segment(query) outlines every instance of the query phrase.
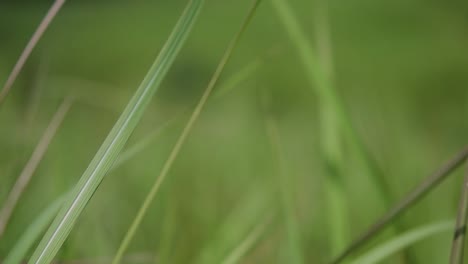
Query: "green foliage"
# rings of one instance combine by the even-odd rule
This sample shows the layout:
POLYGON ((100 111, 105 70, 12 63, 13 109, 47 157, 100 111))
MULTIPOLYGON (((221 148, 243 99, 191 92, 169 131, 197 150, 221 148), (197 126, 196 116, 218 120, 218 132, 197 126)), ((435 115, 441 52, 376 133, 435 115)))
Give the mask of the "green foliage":
MULTIPOLYGON (((51 228, 31 261, 36 260, 48 241, 54 244, 44 261, 110 263, 123 238, 128 237, 119 254, 123 262, 194 263, 326 263, 357 237, 419 182, 465 144, 468 131, 463 115, 467 110, 467 56, 462 52, 467 44, 465 13, 468 3, 435 1, 423 4, 408 2, 273 0, 260 8, 226 67, 217 73, 221 86, 214 87, 207 105, 197 107, 196 102, 244 15, 249 1, 207 1, 182 51, 162 49, 180 55, 163 60, 171 69, 161 68, 154 80, 145 79, 148 90, 135 89, 157 52, 162 47, 187 0, 130 2, 67 1, 34 49, 8 95, 0 104, 0 206, 4 205, 7 194, 45 127, 58 102, 71 93, 75 96, 74 106, 51 143, 33 178, 18 203, 0 243, 0 262, 10 264, 27 261, 46 229, 51 228), (129 124, 118 118, 132 95, 145 97, 140 105, 146 111, 124 112, 122 118, 134 116, 129 124), (59 202, 66 195, 76 200, 87 176, 93 182, 84 189, 70 218, 63 216, 73 201, 59 202), (270 97, 266 113, 261 101, 266 93, 270 97), (104 142, 116 119, 123 133, 116 132, 117 125, 104 142), (61 236, 51 240, 51 230, 61 230, 61 236), (149 101, 154 88, 159 93, 149 101), (196 107, 195 118, 189 116, 196 107)), ((454 175, 389 224, 393 227, 375 238, 383 243, 364 251, 354 250, 347 260, 357 263, 364 261, 402 264, 447 263, 450 235, 432 236, 452 229, 448 226, 429 225, 406 232, 404 226, 415 226, 455 216, 461 181, 454 175), (401 252, 408 249, 411 259, 403 259, 401 252)), ((23 48, 50 6, 51 1, 39 0, 33 5, 6 1, 1 7, 0 33, 6 40, 0 42, 0 80, 6 80, 23 48)))

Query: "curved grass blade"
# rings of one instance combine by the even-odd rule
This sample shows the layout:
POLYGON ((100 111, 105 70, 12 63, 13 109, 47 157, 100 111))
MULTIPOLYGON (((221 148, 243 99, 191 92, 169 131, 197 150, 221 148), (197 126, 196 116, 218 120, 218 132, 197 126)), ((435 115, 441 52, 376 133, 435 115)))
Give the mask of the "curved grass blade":
POLYGON ((1 238, 6 228, 10 218, 20 198, 30 181, 39 164, 46 152, 59 127, 63 121, 67 113, 71 106, 72 102, 72 98, 65 98, 55 113, 27 163, 20 174, 7 197, 5 204, 2 207, 0 211, 0 238, 1 238))
POLYGON ((386 227, 406 210, 420 200, 434 188, 444 180, 468 158, 468 146, 462 150, 440 168, 421 182, 421 183, 389 210, 377 221, 357 238, 334 259, 329 263, 333 264, 337 264, 341 262, 355 251, 361 247, 372 238, 386 227))
POLYGON ((112 129, 88 167, 77 184, 74 188, 71 195, 60 211, 31 258, 29 263, 47 263, 51 262, 73 227, 77 219, 96 190, 107 172, 115 160, 134 129, 141 118, 143 113, 181 48, 198 16, 203 1, 199 0, 192 0, 187 6, 157 58, 139 87, 112 129))
POLYGON ((161 185, 171 168, 181 148, 189 134, 194 124, 197 120, 219 78, 224 68, 231 56, 233 51, 247 27, 253 16, 261 0, 256 0, 250 10, 239 31, 229 45, 226 50, 208 85, 188 121, 181 134, 177 140, 171 152, 154 184, 151 188, 131 225, 118 249, 115 257, 112 263, 115 264, 120 263, 122 257, 127 248, 134 236, 139 226, 161 185))
POLYGON ((7 95, 17 77, 31 53, 34 48, 46 30, 53 19, 61 8, 65 1, 66 0, 56 0, 51 7, 41 22, 26 46, 19 58, 2 89, 0 92, 0 105, 7 95))
POLYGON ((52 203, 31 223, 18 240, 13 248, 9 253, 5 259, 4 264, 20 264, 24 259, 26 255, 33 245, 50 224, 65 200, 66 196, 65 194, 57 199, 52 203))
POLYGON ((369 252, 351 262, 351 264, 374 264, 379 262, 403 249, 431 236, 452 231, 454 225, 454 221, 445 221, 437 223, 428 225, 421 227, 408 231, 373 249, 369 252))

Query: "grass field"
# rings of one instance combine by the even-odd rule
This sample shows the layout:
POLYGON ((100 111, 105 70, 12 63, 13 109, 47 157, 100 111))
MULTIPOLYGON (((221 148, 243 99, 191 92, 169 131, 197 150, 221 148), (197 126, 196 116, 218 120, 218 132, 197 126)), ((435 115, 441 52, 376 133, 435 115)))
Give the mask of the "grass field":
MULTIPOLYGON (((167 70, 167 75, 148 72, 162 81, 159 86, 148 84, 155 96, 142 96, 149 104, 141 109, 141 118, 128 119, 136 126, 122 128, 129 138, 122 137, 108 158, 101 157, 110 170, 102 169, 102 182, 96 181, 97 190, 89 190, 90 199, 69 226, 71 230, 58 252, 49 256, 62 263, 328 263, 382 215, 428 176, 466 146, 468 130, 468 37, 466 33, 468 4, 463 1, 390 1, 262 0, 249 22, 246 16, 255 1, 202 1, 199 15, 194 14, 185 30, 188 37, 174 53, 174 61, 155 61, 169 37, 188 2, 200 1, 66 1, 32 52, 4 100, 0 102, 0 209, 4 209, 16 181, 40 143, 60 105, 63 116, 31 175, 30 181, 18 197, 4 231, 0 233, 0 264, 14 250, 25 231, 34 230, 37 234, 20 259, 27 261, 41 252, 39 243, 57 214, 56 223, 79 190, 79 181, 100 157, 99 152, 117 129, 115 125, 153 63, 167 70), (146 208, 142 205, 159 178, 160 184, 146 208), (221 61, 233 40, 233 50, 224 68, 221 61), (41 226, 34 223, 46 209, 50 210, 41 226), (72 98, 67 112, 62 102, 72 98), (133 219, 141 212, 141 224, 133 219), (128 247, 122 246, 124 237, 128 237, 128 247), (132 223, 135 228, 133 236, 129 235, 132 223), (200 103, 203 93, 208 100, 200 103)), ((347 258, 348 263, 448 263, 463 180, 463 167, 397 219, 389 227, 347 258), (364 262, 373 253, 384 260, 364 262), (383 245, 384 251, 374 250, 383 245)), ((0 86, 6 81, 18 58, 53 1, 5 1, 0 4, 0 86)))

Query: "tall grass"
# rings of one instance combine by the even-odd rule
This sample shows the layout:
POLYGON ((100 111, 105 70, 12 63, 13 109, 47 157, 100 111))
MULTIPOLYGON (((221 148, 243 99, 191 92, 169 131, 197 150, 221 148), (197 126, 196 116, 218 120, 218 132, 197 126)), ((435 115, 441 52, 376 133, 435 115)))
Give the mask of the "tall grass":
MULTIPOLYGON (((437 186, 468 157, 468 148, 463 151, 397 203, 379 220, 347 247, 352 229, 349 213, 351 209, 345 183, 350 163, 346 156, 351 154, 370 178, 384 207, 389 206, 391 195, 378 165, 366 148, 363 140, 353 127, 353 123, 335 84, 329 27, 327 19, 327 9, 316 9, 316 45, 313 46, 288 0, 272 0, 273 6, 302 64, 308 83, 318 98, 320 153, 326 174, 324 195, 328 230, 317 235, 303 234, 296 210, 295 199, 303 193, 296 193, 287 162, 281 125, 269 109, 269 101, 265 103, 267 110, 261 121, 266 123, 259 129, 263 138, 265 133, 271 148, 271 156, 265 155, 259 163, 267 161, 269 168, 273 167, 276 181, 272 189, 256 182, 248 182, 248 190, 235 198, 239 200, 238 207, 221 209, 230 213, 222 217, 222 223, 219 227, 211 226, 203 232, 203 240, 196 247, 194 263, 239 263, 261 240, 262 246, 252 259, 267 252, 269 260, 281 256, 280 262, 295 263, 317 262, 306 249, 311 246, 329 250, 333 253, 343 252, 331 263, 339 263, 352 254, 361 253, 358 257, 349 259, 352 264, 364 264, 379 263, 394 254, 434 235, 447 232, 453 228, 453 222, 443 222, 423 226, 403 232, 397 232, 395 236, 362 253, 357 251, 386 227, 394 227, 399 216, 437 186), (329 245, 323 246, 323 240, 310 242, 323 234, 329 245), (273 221, 277 230, 265 237, 273 221)), ((171 127, 188 113, 189 118, 156 179, 122 240, 114 256, 95 257, 78 261, 127 263, 135 260, 125 256, 143 221, 158 195, 161 187, 167 180, 177 159, 208 101, 229 92, 241 82, 256 73, 259 68, 265 64, 261 58, 256 58, 218 90, 216 85, 241 36, 248 26, 261 0, 255 0, 241 28, 228 47, 206 88, 191 113, 183 111, 129 148, 123 149, 126 143, 185 41, 203 6, 203 0, 188 0, 188 4, 167 42, 146 76, 74 188, 51 203, 24 231, 5 259, 0 258, 0 262, 7 264, 20 264, 43 232, 49 228, 28 263, 50 263, 62 246, 104 177, 148 147, 157 139, 161 132, 171 127)), ((156 263, 174 263, 174 254, 179 254, 187 241, 193 242, 192 234, 181 233, 179 224, 193 219, 180 220, 179 209, 194 206, 185 203, 179 208, 173 198, 179 198, 179 186, 171 186, 170 197, 161 214, 160 237, 150 237, 157 245, 156 263)), ((15 66, 0 94, 0 106, 39 39, 63 4, 65 0, 56 0, 15 66)), ((460 202, 458 216, 452 248, 451 263, 462 263, 467 215, 468 194, 466 177, 460 202)), ((14 204, 5 206, 7 218, 0 215, 0 237, 27 182, 13 189, 14 204)), ((202 219, 212 221, 217 208, 197 208, 197 215, 203 215, 202 219)), ((199 180, 206 185, 210 175, 199 174, 199 180)), ((28 164, 28 180, 34 171, 28 164)), ((32 167, 37 167, 40 159, 35 158, 32 167)), ((255 170, 263 166, 265 164, 255 164, 255 170)), ((317 212, 307 213, 307 218, 317 212)), ((99 236, 105 232, 100 227, 99 236)), ((98 255, 103 251, 97 248, 98 255)), ((276 80, 268 76, 269 81, 276 80)), ((317 171, 306 171, 310 174, 317 171)), ((227 193, 225 198, 231 199, 227 193)))
MULTIPOLYGON (((72 189, 57 198, 46 207, 42 213, 34 219, 16 242, 6 258, 4 263, 13 264, 19 264, 23 260, 30 249, 39 237, 48 227, 62 205, 66 196, 71 194, 72 189)), ((122 152, 109 170, 108 175, 119 168, 127 162, 148 148, 166 131, 171 128, 177 123, 179 123, 184 115, 177 115, 151 131, 132 145, 126 148, 122 152)), ((231 76, 214 92, 213 99, 217 99, 222 98, 228 94, 234 89, 237 88, 257 71, 262 64, 262 59, 256 58, 231 76)), ((169 229, 173 229, 174 223, 173 214, 171 214, 166 222, 168 223, 169 229)), ((168 233, 160 239, 165 241, 162 245, 169 244, 166 240, 170 241, 169 232, 165 232, 168 233)), ((168 252, 163 250, 164 254, 160 258, 164 263, 167 258, 168 252)), ((257 196, 253 197, 248 196, 253 200, 258 200, 257 196)))
POLYGON ((96 190, 105 175, 113 163, 139 121, 143 113, 181 48, 195 22, 203 1, 199 0, 194 0, 189 2, 185 10, 153 65, 123 112, 117 121, 95 156, 77 184, 65 204, 60 211, 49 229, 36 249, 29 262, 30 263, 47 263, 51 262, 73 227, 77 219, 96 190))

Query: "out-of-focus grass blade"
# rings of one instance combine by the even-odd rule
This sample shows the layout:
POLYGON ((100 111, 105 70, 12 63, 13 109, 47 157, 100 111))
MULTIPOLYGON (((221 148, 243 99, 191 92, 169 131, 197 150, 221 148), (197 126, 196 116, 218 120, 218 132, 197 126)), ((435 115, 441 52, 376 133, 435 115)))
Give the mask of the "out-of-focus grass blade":
POLYGON ((344 191, 342 175, 343 170, 342 135, 343 137, 342 116, 340 109, 340 105, 330 79, 318 61, 318 57, 315 51, 309 42, 288 2, 283 0, 273 0, 272 3, 279 17, 298 53, 302 63, 306 71, 306 75, 317 93, 320 111, 320 123, 322 148, 321 152, 329 173, 326 178, 326 188, 325 192, 327 196, 328 209, 329 233, 332 251, 335 252, 344 247, 348 236, 348 226, 346 212, 346 199, 344 191))
POLYGON ((56 0, 47 13, 44 18, 41 22, 31 38, 19 58, 2 89, 0 92, 0 105, 8 93, 21 70, 32 51, 48 27, 50 23, 56 15, 61 8, 65 1, 66 0, 56 0))
POLYGON ((63 100, 63 101, 52 118, 28 161, 15 182, 5 202, 2 206, 0 212, 0 238, 1 238, 8 224, 10 218, 19 200, 32 178, 35 172, 46 152, 51 142, 69 110, 72 104, 72 99, 68 97, 63 100))
POLYGON ((255 243, 261 236, 264 233, 267 226, 270 221, 270 218, 266 219, 268 220, 263 221, 255 226, 251 232, 248 235, 226 258, 226 259, 221 262, 223 264, 232 264, 239 263, 240 261, 255 244, 255 243))
MULTIPOLYGON (((198 264, 211 263, 230 262, 234 259, 241 257, 253 242, 251 236, 257 237, 256 233, 262 233, 259 229, 259 219, 263 219, 268 209, 271 211, 273 199, 272 193, 268 186, 266 189, 264 185, 259 182, 251 184, 249 191, 244 195, 239 203, 233 207, 232 211, 228 214, 223 222, 213 235, 199 251, 199 254, 194 263, 198 264)), ((268 221, 263 221, 260 225, 266 225, 268 221)))
POLYGON ((150 190, 137 213, 137 214, 120 245, 112 264, 120 263, 123 255, 134 236, 149 207, 163 182, 170 170, 193 126, 198 118, 213 90, 225 66, 232 55, 234 49, 237 45, 241 37, 247 28, 254 15, 261 0, 255 0, 251 8, 240 29, 228 46, 215 71, 211 79, 191 115, 187 123, 183 129, 173 148, 170 153, 168 158, 164 164, 162 169, 159 175, 150 190))
POLYGON ((422 240, 434 235, 444 233, 448 233, 452 231, 454 226, 454 221, 445 221, 420 227, 406 232, 375 248, 370 250, 370 251, 362 256, 357 258, 350 263, 353 264, 373 264, 377 263, 394 254, 405 248, 410 246, 422 240))
POLYGON ((4 264, 20 264, 24 259, 26 255, 33 245, 43 233, 50 224, 65 200, 66 196, 65 195, 58 198, 47 207, 27 228, 18 240, 13 248, 9 253, 5 259, 4 264))
POLYGON ((50 263, 58 251, 73 227, 78 217, 98 187, 104 176, 118 156, 121 150, 139 121, 143 113, 167 72, 190 32, 192 27, 195 22, 201 8, 203 0, 192 0, 187 6, 153 65, 123 112, 112 129, 74 189, 43 238, 30 260, 29 263, 50 263))
POLYGON ((388 189, 385 184, 376 164, 363 145, 362 140, 357 134, 333 84, 330 71, 325 68, 332 62, 324 63, 319 61, 319 56, 310 43, 296 16, 286 0, 272 0, 273 5, 280 19, 297 51, 306 72, 306 76, 316 92, 318 98, 320 111, 322 153, 328 173, 326 181, 329 218, 330 223, 329 234, 331 238, 332 251, 336 252, 343 249, 348 238, 347 205, 344 189, 343 176, 345 172, 343 153, 343 144, 345 139, 349 139, 359 160, 365 163, 365 170, 371 177, 383 201, 387 203, 390 201, 388 189))
POLYGON ((236 87, 243 81, 247 79, 251 76, 259 69, 263 62, 261 58, 257 58, 251 62, 239 71, 237 72, 232 76, 222 85, 215 92, 212 98, 216 98, 221 97, 228 93, 236 87))

